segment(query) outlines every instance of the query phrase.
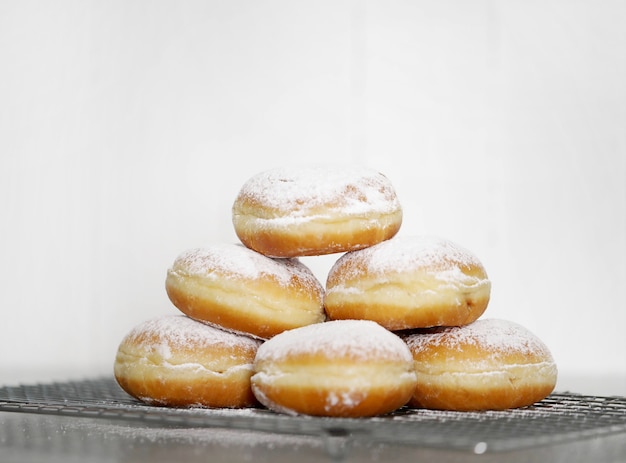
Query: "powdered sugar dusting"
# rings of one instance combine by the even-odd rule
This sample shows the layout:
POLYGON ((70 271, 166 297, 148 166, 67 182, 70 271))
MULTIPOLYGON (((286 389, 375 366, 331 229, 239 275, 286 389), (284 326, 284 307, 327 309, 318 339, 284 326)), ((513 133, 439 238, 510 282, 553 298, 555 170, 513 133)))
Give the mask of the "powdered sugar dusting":
MULTIPOLYGON (((482 268, 482 264, 471 252, 448 240, 441 238, 429 236, 398 236, 365 249, 344 254, 335 264, 329 274, 337 272, 342 267, 349 266, 354 269, 361 268, 369 274, 383 274, 390 271, 402 272, 422 268, 429 268, 438 271, 442 279, 448 279, 461 276, 459 269, 477 266, 482 268)), ((354 275, 346 274, 347 279, 354 278, 354 275)))
POLYGON ((213 327, 191 319, 184 315, 167 315, 148 320, 136 326, 125 338, 126 342, 142 345, 149 349, 154 349, 165 360, 171 357, 173 351, 188 348, 192 346, 202 349, 209 349, 217 345, 255 349, 260 345, 261 341, 213 327))
POLYGON ((502 353, 542 354, 550 357, 549 351, 543 342, 535 335, 523 326, 507 320, 493 319, 480 319, 468 325, 457 327, 434 328, 420 333, 409 335, 405 339, 412 351, 419 352, 434 346, 441 346, 463 352, 464 346, 473 345, 492 353, 504 352, 502 353))
POLYGON ((259 349, 257 353, 257 360, 262 361, 280 360, 293 355, 308 353, 316 355, 320 354, 332 358, 346 357, 366 360, 373 357, 393 360, 412 361, 412 356, 406 344, 396 335, 374 322, 365 320, 337 320, 307 326, 286 331, 265 342, 259 349))
POLYGON ((308 286, 317 287, 322 291, 321 285, 310 269, 297 259, 279 259, 271 258, 250 249, 240 244, 215 244, 206 247, 187 250, 177 257, 170 271, 186 275, 221 278, 225 275, 234 278, 256 279, 264 275, 273 277, 280 285, 288 286, 295 277, 308 286))
POLYGON ((245 182, 239 193, 239 197, 252 199, 265 207, 288 212, 288 216, 305 218, 309 216, 312 208, 334 203, 346 214, 360 214, 373 211, 384 213, 399 209, 399 202, 391 182, 382 174, 374 170, 354 165, 309 165, 307 166, 290 166, 261 172, 245 182))

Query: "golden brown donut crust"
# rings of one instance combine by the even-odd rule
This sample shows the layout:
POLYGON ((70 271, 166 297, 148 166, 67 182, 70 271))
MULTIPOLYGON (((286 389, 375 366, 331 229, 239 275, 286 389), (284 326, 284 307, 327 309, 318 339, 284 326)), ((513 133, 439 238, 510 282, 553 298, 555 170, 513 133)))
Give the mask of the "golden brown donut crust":
POLYGON ((361 249, 393 237, 398 231, 402 222, 402 210, 395 191, 388 179, 378 172, 352 166, 308 166, 300 168, 283 168, 260 173, 248 180, 237 195, 232 208, 232 216, 235 232, 244 245, 271 257, 292 257, 322 255, 361 249))
POLYGON ((410 402, 411 406, 423 408, 466 411, 477 410, 499 410, 530 405, 547 397, 554 389, 557 377, 557 369, 551 354, 543 342, 525 328, 509 321, 493 319, 481 319, 467 326, 457 327, 435 328, 402 335, 413 355, 418 381, 414 394, 410 402))
POLYGON ((114 364, 114 375, 120 386, 133 397, 150 404, 177 407, 188 407, 192 406, 237 408, 253 406, 258 404, 251 390, 250 380, 254 358, 261 342, 245 336, 223 331, 190 319, 183 315, 159 317, 145 322, 135 327, 120 343, 114 364))
POLYGON ((173 304, 182 312, 192 318, 231 330, 266 339, 286 330, 326 320, 323 305, 323 287, 309 269, 296 259, 272 259, 240 245, 219 245, 183 252, 168 270, 165 285, 168 296, 173 304))
POLYGON ((251 380, 254 394, 262 404, 275 411, 291 414, 303 414, 319 416, 352 417, 374 416, 390 412, 406 404, 412 395, 415 387, 415 374, 410 353, 400 338, 376 324, 368 321, 350 320, 323 323, 286 332, 266 342, 256 356, 253 376, 251 380))
POLYGON ((399 236, 372 247, 345 254, 339 258, 328 274, 325 295, 325 309, 329 319, 366 319, 375 321, 391 331, 438 326, 453 326, 471 323, 480 317, 486 309, 490 299, 491 284, 483 265, 472 253, 449 241, 432 237, 399 236))

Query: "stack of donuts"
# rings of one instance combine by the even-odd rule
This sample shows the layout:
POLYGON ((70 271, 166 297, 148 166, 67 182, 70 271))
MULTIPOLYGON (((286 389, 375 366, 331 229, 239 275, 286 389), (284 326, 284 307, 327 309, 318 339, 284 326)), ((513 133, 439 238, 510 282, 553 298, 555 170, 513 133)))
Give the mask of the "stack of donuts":
POLYGON ((243 184, 232 205, 232 221, 239 243, 220 243, 182 252, 167 271, 165 289, 177 313, 152 319, 133 328, 120 343, 113 370, 119 385, 137 399, 155 405, 241 408, 263 406, 280 413, 338 417, 365 417, 389 413, 403 406, 460 411, 516 408, 530 405, 548 396, 556 385, 557 367, 546 345, 524 327, 507 320, 481 318, 489 303, 491 283, 480 260, 468 250, 448 240, 429 236, 399 236, 403 212, 395 190, 388 178, 377 171, 355 166, 319 165, 281 168, 258 173, 243 184), (339 254, 323 285, 299 257, 339 254))

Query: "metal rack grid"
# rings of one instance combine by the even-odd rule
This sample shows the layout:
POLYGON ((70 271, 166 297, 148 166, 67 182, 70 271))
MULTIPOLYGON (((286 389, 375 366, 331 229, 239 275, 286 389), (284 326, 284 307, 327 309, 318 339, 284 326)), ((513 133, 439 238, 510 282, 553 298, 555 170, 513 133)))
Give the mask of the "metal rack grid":
POLYGON ((349 437, 353 439, 365 439, 370 442, 462 450, 478 453, 517 450, 535 446, 562 443, 588 438, 626 433, 626 397, 599 397, 565 393, 556 393, 530 407, 501 411, 457 412, 404 408, 388 415, 364 419, 330 418, 282 415, 263 408, 229 409, 186 408, 182 409, 149 406, 132 398, 121 389, 113 378, 106 377, 79 381, 0 387, 0 411, 45 414, 126 420, 166 426, 219 428, 270 432, 278 434, 349 437))

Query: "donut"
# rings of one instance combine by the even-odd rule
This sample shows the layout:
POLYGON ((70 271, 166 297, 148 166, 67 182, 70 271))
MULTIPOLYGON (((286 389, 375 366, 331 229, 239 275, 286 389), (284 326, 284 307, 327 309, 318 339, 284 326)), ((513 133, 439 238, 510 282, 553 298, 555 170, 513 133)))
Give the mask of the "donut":
POLYGON ((325 320, 323 301, 324 288, 308 267, 296 259, 272 259, 238 244, 215 244, 206 247, 188 250, 180 254, 168 270, 165 283, 167 295, 176 308, 189 317, 226 329, 264 339, 269 338, 285 330, 320 322, 325 320))
POLYGON ((410 351, 401 338, 373 322, 364 320, 340 320, 317 324, 286 331, 265 342, 258 350, 254 363, 254 373, 251 379, 253 393, 260 403, 273 411, 293 415, 306 415, 336 417, 363 417, 389 413, 406 404, 412 396, 416 382, 416 376, 410 351))
POLYGON ((557 368, 550 352, 544 343, 526 328, 507 320, 491 319, 481 319, 471 324, 458 327, 442 327, 426 329, 420 332, 401 335, 412 352, 418 380, 415 392, 409 403, 413 407, 461 411, 498 410, 528 406, 545 398, 553 391, 557 378, 557 368))
POLYGON ((483 265, 473 254, 450 241, 435 237, 417 236, 399 236, 365 249, 350 252, 341 256, 328 272, 325 291, 325 309, 329 319, 362 319, 373 320, 392 331, 437 326, 454 326, 468 324, 479 318, 485 310, 489 302, 491 285, 483 265))
POLYGON ((140 401, 151 405, 177 407, 212 407, 239 408, 259 405, 251 391, 250 379, 253 369, 253 361, 261 341, 246 336, 224 331, 193 320, 183 315, 165 315, 148 320, 133 328, 121 341, 114 361, 114 375, 121 388, 140 401))
POLYGON ((402 221, 402 210, 394 188, 388 178, 376 171, 364 167, 336 165, 308 165, 277 168, 259 173, 245 182, 232 205, 232 220, 236 234, 244 245, 268 256, 284 258, 323 255, 362 249, 390 238, 398 232, 402 221))

